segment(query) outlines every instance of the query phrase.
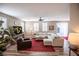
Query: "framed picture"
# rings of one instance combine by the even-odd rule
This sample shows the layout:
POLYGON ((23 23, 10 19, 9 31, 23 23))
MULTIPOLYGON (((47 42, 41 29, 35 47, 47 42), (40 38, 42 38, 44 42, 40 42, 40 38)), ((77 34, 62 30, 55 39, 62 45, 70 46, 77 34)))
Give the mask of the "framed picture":
POLYGON ((22 27, 20 26, 13 26, 14 33, 17 34, 21 34, 22 32, 22 27))
POLYGON ((54 30, 54 25, 50 25, 52 26, 49 26, 49 30, 54 30))

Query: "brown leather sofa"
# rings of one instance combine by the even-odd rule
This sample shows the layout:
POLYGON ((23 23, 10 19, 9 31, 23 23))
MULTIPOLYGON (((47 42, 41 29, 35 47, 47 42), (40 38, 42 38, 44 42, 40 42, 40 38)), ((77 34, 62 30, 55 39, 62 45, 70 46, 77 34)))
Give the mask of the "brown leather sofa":
POLYGON ((24 50, 28 48, 31 48, 32 46, 32 41, 28 38, 23 39, 25 38, 19 38, 17 41, 17 50, 24 50))

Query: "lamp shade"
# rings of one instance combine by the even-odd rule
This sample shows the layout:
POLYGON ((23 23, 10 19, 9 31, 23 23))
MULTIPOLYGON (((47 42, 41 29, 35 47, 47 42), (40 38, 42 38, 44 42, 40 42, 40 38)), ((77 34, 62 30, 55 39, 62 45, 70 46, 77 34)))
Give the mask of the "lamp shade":
POLYGON ((69 35, 68 40, 70 44, 75 46, 79 48, 79 33, 69 33, 69 35))

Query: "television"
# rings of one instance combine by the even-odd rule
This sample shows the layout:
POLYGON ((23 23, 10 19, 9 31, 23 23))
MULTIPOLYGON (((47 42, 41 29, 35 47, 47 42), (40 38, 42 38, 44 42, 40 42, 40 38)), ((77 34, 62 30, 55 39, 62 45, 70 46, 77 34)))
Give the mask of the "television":
POLYGON ((23 33, 22 32, 22 26, 13 26, 13 30, 16 35, 19 34, 23 33))

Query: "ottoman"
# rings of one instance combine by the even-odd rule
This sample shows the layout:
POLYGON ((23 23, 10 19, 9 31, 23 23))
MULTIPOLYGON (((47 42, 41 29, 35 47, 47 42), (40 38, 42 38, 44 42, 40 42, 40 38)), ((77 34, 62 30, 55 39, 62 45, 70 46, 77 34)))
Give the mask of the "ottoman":
POLYGON ((51 39, 45 38, 47 39, 43 39, 44 46, 45 45, 51 45, 52 47, 53 43, 53 39, 51 39))

